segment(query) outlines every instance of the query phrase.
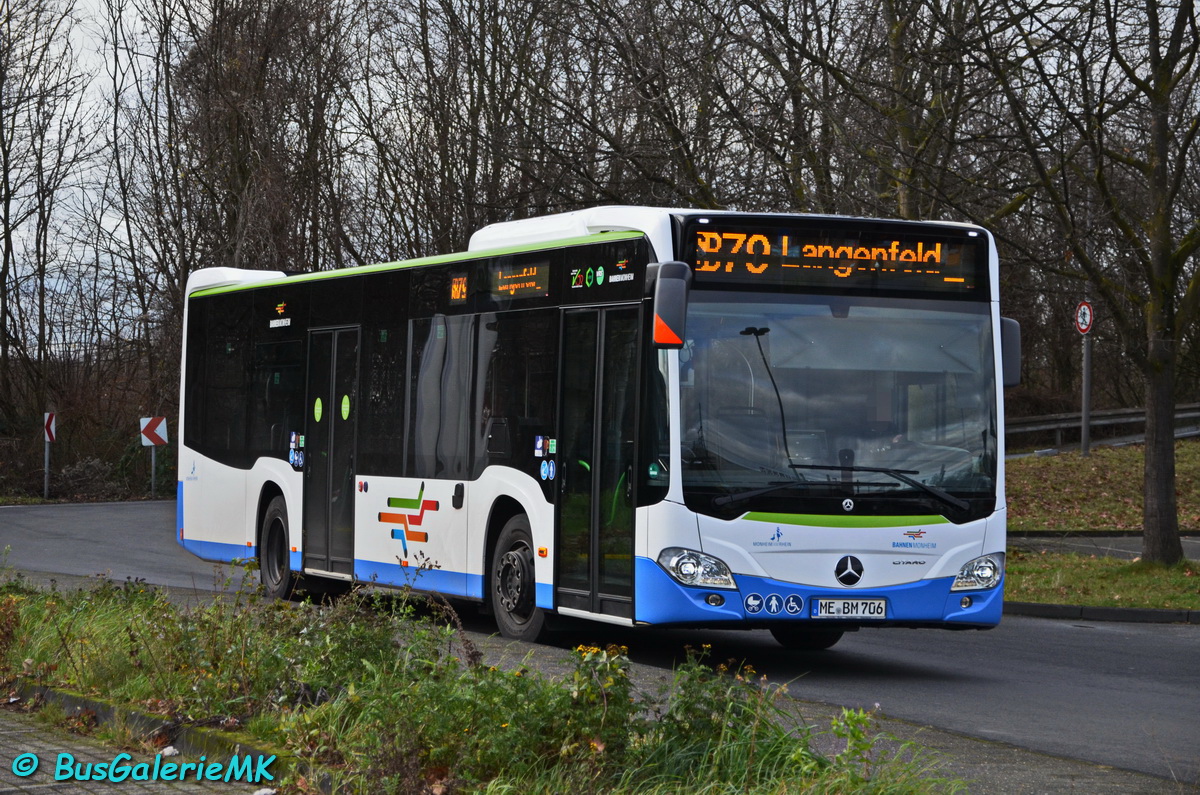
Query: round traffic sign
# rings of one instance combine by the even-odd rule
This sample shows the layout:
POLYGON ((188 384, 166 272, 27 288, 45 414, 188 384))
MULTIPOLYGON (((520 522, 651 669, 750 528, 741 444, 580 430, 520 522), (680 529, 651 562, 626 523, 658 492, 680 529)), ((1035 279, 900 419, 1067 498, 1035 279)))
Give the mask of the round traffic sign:
POLYGON ((1090 303, 1086 301, 1082 301, 1078 305, 1075 312, 1075 328, 1082 334, 1088 334, 1093 325, 1094 319, 1094 314, 1093 309, 1090 303))

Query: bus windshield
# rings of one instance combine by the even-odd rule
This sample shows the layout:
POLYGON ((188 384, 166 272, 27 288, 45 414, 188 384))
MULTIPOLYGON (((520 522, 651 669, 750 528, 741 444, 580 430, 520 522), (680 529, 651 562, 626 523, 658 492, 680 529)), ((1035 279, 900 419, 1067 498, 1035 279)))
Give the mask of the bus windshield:
POLYGON ((903 298, 747 294, 693 290, 688 311, 685 346, 680 354, 683 482, 687 505, 698 512, 727 518, 753 510, 814 514, 844 514, 851 499, 855 513, 886 515, 940 514, 957 523, 986 515, 995 509, 997 428, 992 331, 987 303, 903 298))

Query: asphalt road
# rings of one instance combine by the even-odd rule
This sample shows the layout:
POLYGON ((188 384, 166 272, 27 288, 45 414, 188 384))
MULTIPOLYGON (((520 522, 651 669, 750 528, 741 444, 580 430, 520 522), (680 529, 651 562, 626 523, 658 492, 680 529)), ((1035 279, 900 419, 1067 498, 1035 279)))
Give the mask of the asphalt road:
MULTIPOLYGON (((783 651, 766 632, 646 631, 577 624, 546 647, 533 647, 534 654, 554 655, 580 641, 629 645, 634 662, 648 670, 667 671, 687 644, 713 643, 712 659, 743 658, 776 682, 788 682, 790 695, 811 703, 876 708, 890 718, 1002 744, 998 748, 1023 749, 1158 776, 1165 792, 1172 782, 1200 785, 1200 625, 1127 624, 1007 617, 999 628, 986 632, 951 632, 924 630, 875 630, 849 634, 829 652, 805 653, 783 651)), ((0 547, 9 546, 8 565, 19 570, 81 576, 103 574, 118 580, 138 576, 152 583, 201 590, 217 589, 228 575, 184 552, 173 540, 174 502, 0 507, 0 547)), ((1039 783, 1035 773, 1031 785, 991 791, 1053 792, 1066 790, 1039 783)), ((485 620, 468 621, 479 638, 493 631, 485 620)), ((506 642, 507 656, 519 658, 530 649, 506 642)), ((1120 786, 1106 791, 1157 791, 1153 783, 1144 787, 1120 786)))
POLYGON ((6 564, 15 570, 81 576, 103 576, 120 582, 128 578, 143 578, 155 584, 211 591, 219 589, 230 572, 198 559, 183 550, 174 539, 175 501, 63 504, 36 506, 0 506, 0 550, 7 548, 6 564))
POLYGON ((775 682, 789 682, 789 692, 798 699, 880 711, 890 717, 1051 754, 1137 771, 1189 783, 1200 783, 1200 626, 1078 622, 1008 616, 999 628, 985 632, 949 632, 933 630, 865 630, 846 636, 832 651, 802 654, 779 649, 764 632, 657 632, 654 644, 643 644, 633 632, 625 632, 621 641, 635 650, 633 660, 665 666, 684 644, 713 643, 713 659, 743 658, 775 682))

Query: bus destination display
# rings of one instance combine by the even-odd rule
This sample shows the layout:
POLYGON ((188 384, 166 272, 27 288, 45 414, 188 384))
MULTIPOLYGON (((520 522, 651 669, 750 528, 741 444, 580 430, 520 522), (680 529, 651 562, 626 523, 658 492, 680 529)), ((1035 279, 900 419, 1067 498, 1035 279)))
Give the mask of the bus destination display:
POLYGON ((740 283, 748 285, 897 290, 965 294, 986 293, 986 275, 979 265, 983 239, 969 239, 964 234, 915 233, 909 230, 868 228, 818 229, 808 230, 758 225, 728 224, 719 221, 691 226, 689 259, 698 282, 740 283))
POLYGON ((493 267, 491 277, 491 294, 495 298, 544 297, 549 293, 549 261, 517 265, 502 265, 493 267))

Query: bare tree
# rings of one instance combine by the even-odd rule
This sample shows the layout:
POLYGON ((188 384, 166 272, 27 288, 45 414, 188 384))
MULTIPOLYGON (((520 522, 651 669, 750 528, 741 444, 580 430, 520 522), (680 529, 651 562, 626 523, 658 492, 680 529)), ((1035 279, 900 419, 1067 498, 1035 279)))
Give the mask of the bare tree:
POLYGON ((464 248, 471 232, 485 223, 546 209, 556 176, 543 171, 531 134, 548 123, 544 112, 532 99, 530 86, 546 79, 562 55, 549 43, 546 16, 553 3, 547 0, 406 0, 373 5, 367 23, 362 26, 365 77, 355 97, 359 130, 372 145, 367 167, 375 180, 365 186, 374 202, 371 210, 381 248, 402 257, 464 248))
POLYGON ((55 287, 62 269, 69 266, 71 233, 68 215, 73 196, 81 186, 81 173, 88 154, 90 130, 84 95, 89 81, 72 46, 76 12, 70 0, 18 0, 8 3, 0 27, 0 239, 0 426, 29 422, 54 400, 54 385, 48 378, 56 345, 65 344, 51 318, 55 287))
POLYGON ((342 222, 348 193, 338 189, 341 147, 339 129, 347 96, 344 17, 353 6, 309 0, 214 0, 181 4, 180 13, 188 42, 172 72, 173 109, 179 126, 170 145, 183 147, 192 167, 184 177, 187 191, 197 199, 195 232, 202 236, 203 264, 258 268, 315 269, 346 264, 342 222))
POLYGON ((1197 135, 1200 130, 1200 97, 1197 92, 1200 34, 1193 0, 1171 3, 1104 0, 1101 4, 1015 0, 1004 4, 1005 14, 994 19, 985 54, 1012 112, 1015 139, 1029 162, 1030 188, 1023 196, 1044 204, 1075 266, 1103 300, 1123 338, 1132 342, 1126 351, 1144 379, 1147 415, 1144 479, 1144 559, 1169 563, 1182 559, 1175 494, 1174 411, 1180 344, 1195 329, 1200 308, 1200 276, 1195 257, 1200 241, 1200 177, 1197 162, 1197 135))

